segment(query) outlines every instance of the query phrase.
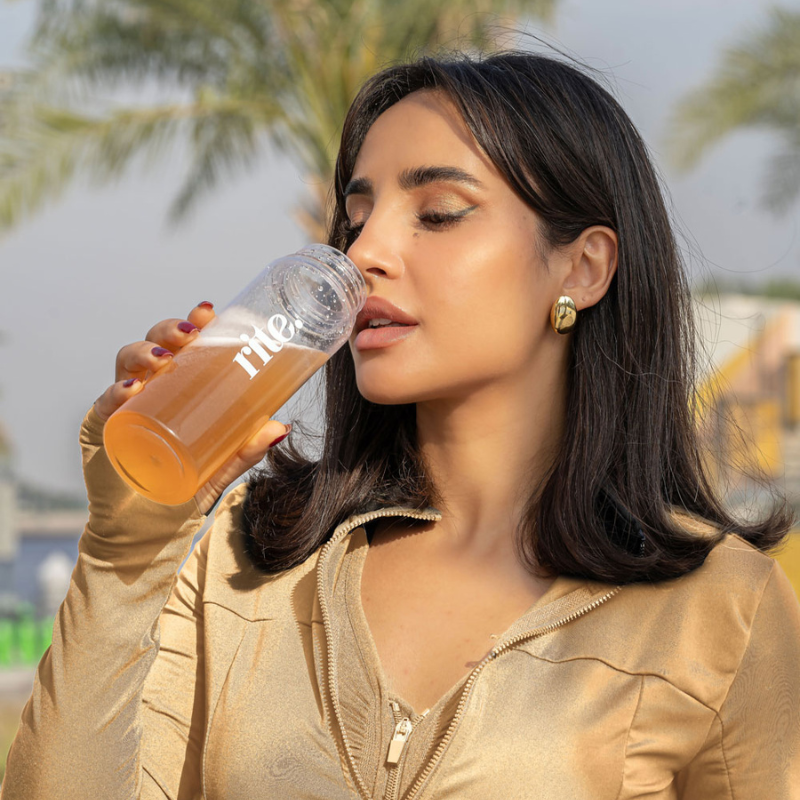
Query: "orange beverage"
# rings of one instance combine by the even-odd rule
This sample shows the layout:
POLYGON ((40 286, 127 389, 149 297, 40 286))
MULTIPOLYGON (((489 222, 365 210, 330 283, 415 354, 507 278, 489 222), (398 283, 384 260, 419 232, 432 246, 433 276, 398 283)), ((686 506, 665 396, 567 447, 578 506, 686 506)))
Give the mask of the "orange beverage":
POLYGON ((255 358, 258 369, 242 369, 242 342, 236 339, 199 338, 176 356, 167 368, 149 380, 141 392, 127 401, 106 423, 104 437, 106 451, 119 474, 138 492, 158 502, 174 505, 188 501, 231 455, 248 440, 329 357, 325 352, 286 343, 263 364, 255 358))
POLYGON ((343 253, 327 245, 315 244, 272 262, 180 352, 109 418, 104 427, 104 446, 114 468, 133 489, 154 501, 174 505, 189 501, 219 468, 232 457, 316 370, 348 339, 367 294, 366 283, 357 268, 343 253))

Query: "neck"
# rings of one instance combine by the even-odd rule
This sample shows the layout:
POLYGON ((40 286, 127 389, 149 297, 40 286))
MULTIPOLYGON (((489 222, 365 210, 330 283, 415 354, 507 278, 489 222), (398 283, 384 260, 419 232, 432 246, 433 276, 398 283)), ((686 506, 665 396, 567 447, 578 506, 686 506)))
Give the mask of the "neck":
POLYGON ((417 433, 423 455, 440 494, 443 518, 438 526, 444 541, 462 554, 468 553, 481 558, 501 553, 507 556, 513 553, 513 535, 523 517, 530 495, 550 468, 563 435, 566 388, 566 365, 554 360, 529 370, 527 376, 519 376, 511 385, 494 383, 473 391, 461 398, 421 402, 417 404, 417 433))

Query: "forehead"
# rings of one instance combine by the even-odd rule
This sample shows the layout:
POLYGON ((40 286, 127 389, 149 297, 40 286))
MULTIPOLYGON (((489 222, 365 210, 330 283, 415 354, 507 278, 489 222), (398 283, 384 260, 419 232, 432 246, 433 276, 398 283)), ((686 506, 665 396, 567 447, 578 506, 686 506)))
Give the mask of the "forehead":
POLYGON ((422 165, 447 165, 456 166, 478 175, 497 174, 497 170, 476 141, 452 101, 442 93, 434 90, 421 90, 408 95, 381 114, 371 126, 358 153, 352 177, 375 176, 382 171, 393 172, 422 165))

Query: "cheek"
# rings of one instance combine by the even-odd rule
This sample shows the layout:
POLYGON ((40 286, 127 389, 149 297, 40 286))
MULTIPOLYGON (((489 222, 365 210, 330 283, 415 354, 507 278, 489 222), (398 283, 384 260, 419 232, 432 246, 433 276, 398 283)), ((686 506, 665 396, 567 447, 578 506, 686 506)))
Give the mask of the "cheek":
POLYGON ((427 321, 435 331, 437 340, 447 341, 448 352, 464 356, 471 352, 474 357, 486 352, 494 354, 494 358, 502 358, 502 352, 529 353, 534 340, 539 338, 549 325, 550 302, 544 267, 533 259, 523 246, 488 247, 484 240, 483 245, 470 250, 469 255, 458 261, 450 260, 438 276, 438 280, 418 288, 424 298, 427 321))
POLYGON ((528 229, 523 234, 500 226, 502 232, 483 230, 477 236, 449 237, 434 245, 430 239, 418 242, 418 250, 409 261, 415 267, 405 272, 407 298, 412 298, 421 322, 420 337, 385 354, 362 357, 355 356, 359 389, 368 400, 379 403, 407 402, 434 397, 441 392, 513 375, 535 362, 549 331, 550 290, 547 283, 548 273, 534 252, 528 229))

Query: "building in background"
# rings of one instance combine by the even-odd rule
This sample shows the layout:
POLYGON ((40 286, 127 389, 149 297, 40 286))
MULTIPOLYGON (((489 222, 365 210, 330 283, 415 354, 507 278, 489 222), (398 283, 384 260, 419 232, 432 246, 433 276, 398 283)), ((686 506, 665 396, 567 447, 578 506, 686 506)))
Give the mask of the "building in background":
MULTIPOLYGON (((0 620, 31 616, 41 619, 52 618, 67 590, 70 576, 78 555, 78 542, 87 518, 85 499, 34 488, 16 480, 13 467, 13 452, 9 438, 0 425, 0 620)), ((0 666, 3 661, 4 646, 0 641, 0 666)))
POLYGON ((12 468, 12 449, 4 428, 0 424, 0 614, 5 608, 10 608, 15 601, 13 594, 13 573, 18 551, 18 533, 16 517, 16 492, 12 468))
MULTIPOLYGON (((699 387, 700 427, 710 474, 733 513, 746 518, 758 514, 775 501, 775 490, 786 498, 800 516, 800 302, 744 295, 728 294, 719 296, 705 295, 695 299, 703 374, 699 387)), ((778 556, 800 596, 800 533, 793 533, 785 549, 778 556)))

